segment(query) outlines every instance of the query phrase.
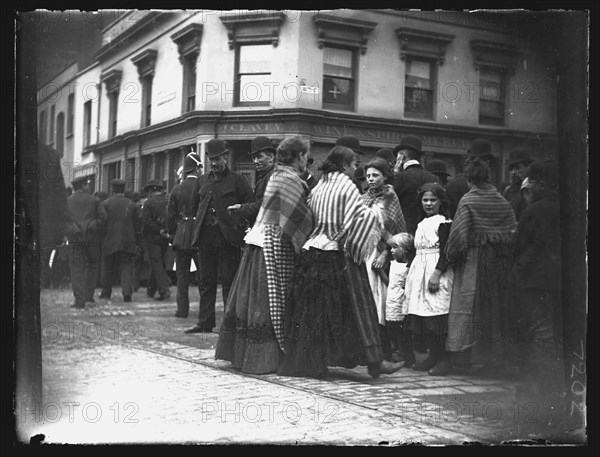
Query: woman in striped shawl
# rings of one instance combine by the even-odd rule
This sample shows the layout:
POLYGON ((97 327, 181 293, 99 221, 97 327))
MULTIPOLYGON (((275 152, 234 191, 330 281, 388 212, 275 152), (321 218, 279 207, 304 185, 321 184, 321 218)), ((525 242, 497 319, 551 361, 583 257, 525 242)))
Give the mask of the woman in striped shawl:
POLYGON ((463 353, 463 361, 467 366, 472 362, 490 366, 494 364, 502 365, 509 355, 511 333, 509 323, 512 316, 506 300, 507 280, 512 264, 511 239, 517 226, 514 211, 509 203, 490 181, 491 172, 487 164, 477 159, 472 159, 467 166, 467 176, 471 189, 460 199, 446 246, 447 259, 454 267, 454 278, 448 322, 447 350, 453 352, 455 361, 462 358, 456 353, 463 353))
POLYGON ((283 139, 277 150, 277 164, 267 184, 256 222, 245 238, 246 245, 244 254, 231 288, 225 310, 225 315, 216 348, 215 358, 232 361, 232 367, 247 373, 261 374, 274 372, 278 370, 283 348, 283 308, 295 260, 313 227, 312 214, 306 203, 309 186, 298 176, 305 170, 308 158, 308 144, 297 137, 283 139))
POLYGON ((377 322, 377 312, 369 284, 364 262, 376 247, 381 235, 380 227, 376 216, 364 203, 351 178, 355 171, 355 158, 352 150, 343 146, 336 146, 331 150, 321 168, 323 175, 310 195, 308 204, 315 217, 315 226, 294 269, 292 290, 285 311, 285 355, 279 370, 279 375, 322 377, 326 375, 328 366, 341 366, 352 368, 358 365, 368 365, 371 376, 393 373, 401 368, 404 364, 384 361, 377 322))

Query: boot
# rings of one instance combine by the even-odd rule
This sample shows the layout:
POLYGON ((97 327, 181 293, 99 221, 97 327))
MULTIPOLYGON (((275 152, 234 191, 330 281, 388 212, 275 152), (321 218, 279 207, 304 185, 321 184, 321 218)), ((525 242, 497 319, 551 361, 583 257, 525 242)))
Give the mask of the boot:
POLYGON ((393 363, 384 360, 384 361, 373 363, 368 365, 368 371, 369 375, 375 379, 379 378, 380 374, 391 374, 396 372, 400 370, 405 365, 404 362, 393 363))
POLYGON ((432 344, 430 349, 433 357, 436 361, 435 365, 428 370, 429 374, 435 376, 443 376, 449 373, 451 367, 449 359, 449 354, 445 350, 445 336, 440 337, 434 337, 432 340, 432 344))

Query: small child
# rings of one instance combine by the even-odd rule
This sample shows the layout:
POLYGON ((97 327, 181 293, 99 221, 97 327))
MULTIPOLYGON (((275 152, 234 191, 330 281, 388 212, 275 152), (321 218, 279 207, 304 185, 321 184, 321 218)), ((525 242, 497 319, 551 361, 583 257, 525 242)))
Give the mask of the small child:
POLYGON ((405 361, 405 367, 412 367, 415 362, 415 358, 413 347, 412 337, 409 332, 404 329, 404 319, 407 313, 407 306, 405 294, 405 286, 409 263, 413 258, 415 254, 414 239, 412 235, 408 233, 400 233, 387 240, 390 247, 393 259, 390 264, 389 279, 386 302, 386 327, 388 330, 388 335, 393 347, 397 348, 399 361, 405 361))

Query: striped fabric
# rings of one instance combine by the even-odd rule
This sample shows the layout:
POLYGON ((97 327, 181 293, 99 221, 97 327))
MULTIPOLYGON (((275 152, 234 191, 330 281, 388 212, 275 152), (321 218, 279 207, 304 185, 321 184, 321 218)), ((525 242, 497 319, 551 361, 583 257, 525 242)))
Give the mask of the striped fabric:
POLYGON ((304 247, 306 249, 312 247, 323 250, 343 250, 348 258, 359 264, 364 262, 369 255, 373 252, 379 240, 382 228, 374 212, 365 205, 359 192, 355 185, 349 177, 339 172, 333 172, 322 176, 319 182, 309 196, 309 206, 315 217, 315 228, 304 247))
POLYGON ((514 212, 510 204, 498 191, 492 184, 485 184, 480 186, 475 186, 461 198, 452 224, 448 241, 446 247, 446 254, 449 261, 454 261, 460 253, 471 247, 484 245, 488 243, 510 242, 517 226, 514 212))

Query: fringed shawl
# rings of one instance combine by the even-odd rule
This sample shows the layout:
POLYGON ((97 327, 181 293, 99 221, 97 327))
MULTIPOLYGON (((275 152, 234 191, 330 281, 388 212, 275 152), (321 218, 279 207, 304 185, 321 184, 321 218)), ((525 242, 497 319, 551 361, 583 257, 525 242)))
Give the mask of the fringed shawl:
POLYGON ((266 187, 260 212, 257 218, 257 224, 272 224, 280 227, 282 235, 290 240, 298 254, 306 241, 313 228, 313 217, 312 212, 306 203, 306 199, 309 191, 306 183, 302 180, 291 166, 281 165, 276 165, 273 173, 266 187))
POLYGON ((509 243, 517 226, 514 212, 509 202, 490 183, 480 186, 474 187, 461 198, 452 225, 446 248, 446 254, 449 261, 454 261, 460 253, 469 247, 476 246, 482 246, 488 243, 509 243))
POLYGON ((403 213, 397 196, 392 185, 385 185, 377 191, 370 188, 362 195, 364 203, 376 213, 383 227, 382 237, 383 241, 387 242, 389 238, 399 233, 406 231, 406 225, 403 213))

